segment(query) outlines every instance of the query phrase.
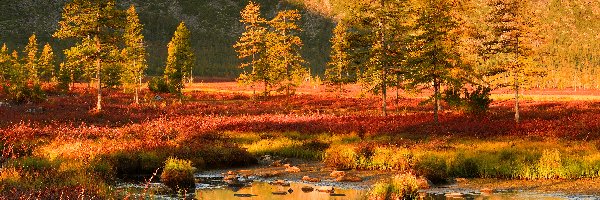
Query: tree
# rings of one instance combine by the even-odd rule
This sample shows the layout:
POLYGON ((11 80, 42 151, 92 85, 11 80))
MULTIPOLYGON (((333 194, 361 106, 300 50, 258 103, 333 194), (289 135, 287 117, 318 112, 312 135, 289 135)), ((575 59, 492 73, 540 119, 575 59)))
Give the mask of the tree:
POLYGON ((273 19, 268 22, 271 29, 266 35, 267 60, 266 61, 269 66, 268 72, 271 80, 281 86, 278 90, 286 90, 286 95, 290 95, 292 88, 297 86, 306 73, 306 69, 302 66, 305 62, 300 53, 303 43, 301 39, 297 34, 301 30, 297 23, 300 20, 301 16, 297 10, 285 10, 279 12, 273 19))
POLYGON ((455 21, 451 15, 451 4, 444 0, 425 0, 423 6, 417 10, 420 12, 415 25, 416 31, 413 41, 413 49, 411 50, 410 67, 410 73, 411 85, 427 85, 432 84, 434 92, 433 96, 434 108, 434 119, 437 124, 439 120, 438 112, 440 107, 441 91, 441 86, 445 84, 449 86, 461 81, 456 77, 456 73, 460 68, 460 59, 458 53, 453 49, 456 42, 453 36, 453 32, 456 25, 455 21))
POLYGON ((117 48, 119 33, 122 28, 122 16, 121 11, 116 8, 115 0, 97 0, 93 1, 85 0, 73 0, 65 4, 59 24, 59 29, 55 32, 53 36, 60 39, 67 39, 72 38, 82 41, 86 39, 94 42, 95 50, 92 55, 85 55, 92 57, 95 61, 97 88, 97 96, 96 111, 101 111, 102 107, 102 70, 103 62, 110 59, 110 52, 117 48))
POLYGON ((532 28, 535 22, 534 17, 525 11, 526 1, 520 0, 490 0, 487 5, 491 7, 491 12, 486 20, 490 28, 490 33, 484 45, 483 51, 492 61, 498 63, 495 70, 497 75, 504 77, 510 77, 513 83, 504 84, 500 84, 501 86, 510 85, 515 94, 515 122, 519 124, 520 118, 519 109, 519 91, 528 77, 539 75, 541 74, 540 70, 536 69, 532 58, 533 50, 533 43, 538 42, 539 37, 532 28))
POLYGON ((350 18, 354 33, 350 35, 351 41, 350 45, 352 50, 351 55, 353 62, 361 64, 361 73, 359 79, 365 90, 376 94, 380 94, 382 98, 382 112, 384 116, 387 115, 387 93, 388 87, 398 83, 391 81, 406 70, 405 62, 408 45, 409 34, 411 30, 412 19, 410 13, 410 6, 407 0, 381 0, 380 1, 363 3, 357 5, 356 11, 350 18))
POLYGON ((53 50, 50 44, 46 43, 44 46, 38 61, 38 70, 39 68, 38 75, 42 81, 48 82, 53 81, 55 78, 55 56, 53 52, 53 50))
POLYGON ((252 84, 256 82, 263 82, 266 96, 268 93, 268 88, 269 80, 268 73, 265 73, 268 69, 264 62, 266 60, 265 55, 266 50, 265 45, 265 35, 267 31, 266 27, 266 20, 260 16, 260 6, 254 2, 251 1, 241 12, 241 17, 240 22, 244 23, 245 30, 234 46, 235 49, 238 54, 238 58, 243 60, 240 66, 243 69, 248 68, 252 69, 250 73, 246 72, 242 73, 238 79, 240 81, 244 83, 252 84))
POLYGON ((165 82, 169 85, 170 91, 176 93, 180 93, 183 88, 183 82, 185 78, 192 75, 191 72, 195 63, 195 58, 193 50, 191 46, 190 39, 190 33, 183 22, 181 22, 174 34, 173 38, 168 44, 168 54, 164 77, 165 82))
POLYGON ((122 53, 125 59, 124 66, 124 70, 122 76, 122 81, 125 85, 125 89, 134 89, 135 93, 134 100, 135 104, 139 104, 139 92, 141 88, 142 80, 144 73, 148 66, 146 59, 146 52, 144 38, 142 34, 143 26, 140 22, 134 6, 132 5, 127 11, 127 21, 123 37, 124 38, 125 46, 122 53))
POLYGON ((38 68, 38 45, 36 37, 36 35, 34 34, 30 36, 29 41, 23 53, 26 55, 24 59, 26 71, 23 71, 24 75, 35 85, 39 85, 40 83, 39 77, 38 74, 39 69, 38 68))
POLYGON ((0 48, 0 83, 3 88, 4 88, 6 83, 9 79, 9 73, 12 63, 11 65, 10 58, 10 54, 8 53, 8 49, 6 45, 7 44, 3 44, 2 48, 0 48))
POLYGON ((357 74, 355 74, 356 71, 351 68, 349 55, 348 54, 348 49, 350 48, 350 44, 348 40, 348 35, 347 31, 348 27, 343 22, 339 22, 336 26, 333 31, 333 36, 331 40, 332 46, 330 56, 330 60, 327 65, 328 67, 325 72, 326 79, 329 83, 333 85, 337 85, 340 94, 343 90, 343 85, 348 83, 355 82, 357 74))

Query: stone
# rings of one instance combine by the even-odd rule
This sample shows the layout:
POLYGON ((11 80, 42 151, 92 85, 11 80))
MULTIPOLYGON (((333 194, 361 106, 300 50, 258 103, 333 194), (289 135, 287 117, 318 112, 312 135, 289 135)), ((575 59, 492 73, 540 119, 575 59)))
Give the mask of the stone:
POLYGON ((269 184, 274 185, 289 186, 290 186, 290 183, 284 180, 279 179, 274 181, 273 181, 269 184))
POLYGON ((285 169, 285 172, 293 173, 297 173, 301 172, 301 169, 295 166, 291 166, 293 167, 289 167, 285 169))
POLYGON ((266 171, 268 172, 263 172, 256 175, 263 178, 267 178, 279 176, 283 174, 283 172, 279 171, 266 171))
POLYGON ((346 174, 346 172, 342 171, 334 171, 330 173, 330 176, 334 178, 337 178, 341 176, 345 176, 346 174))
POLYGON ((289 164, 284 164, 283 166, 284 168, 288 168, 293 167, 289 164))
POLYGON ((317 191, 327 193, 334 193, 335 191, 335 189, 331 186, 324 186, 317 188, 317 191))
POLYGON ((308 176, 303 176, 302 180, 308 182, 318 182, 322 181, 320 179, 315 177, 316 178, 312 178, 308 176))
POLYGON ((225 175, 223 179, 224 180, 237 180, 237 175, 225 175))
POLYGON ((248 194, 234 194, 235 197, 251 197, 256 196, 258 195, 248 194))
POLYGON ((417 184, 419 189, 430 189, 432 184, 431 185, 430 181, 423 177, 419 177, 421 178, 417 178, 417 184))
POLYGON ((453 193, 449 193, 445 194, 445 197, 450 198, 460 198, 464 196, 465 195, 461 193, 451 192, 453 193))
POLYGON ((285 191, 276 191, 271 193, 274 195, 285 195, 289 194, 285 191))
POLYGON ((275 167, 281 167, 282 165, 282 161, 281 160, 277 160, 273 162, 270 166, 275 167))
POLYGON ((300 189, 304 192, 305 192, 305 193, 314 191, 314 188, 310 186, 304 186, 300 189))
POLYGON ((494 190, 489 188, 484 188, 479 191, 483 194, 489 195, 494 193, 494 190))

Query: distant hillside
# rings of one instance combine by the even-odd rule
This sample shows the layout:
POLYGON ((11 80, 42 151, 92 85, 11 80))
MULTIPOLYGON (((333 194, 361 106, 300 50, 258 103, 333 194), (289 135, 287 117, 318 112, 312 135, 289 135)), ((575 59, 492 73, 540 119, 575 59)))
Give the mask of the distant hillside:
MULTIPOLYGON (((198 59, 196 74, 208 76, 218 76, 235 77, 239 73, 238 60, 232 46, 240 35, 243 29, 242 25, 239 21, 239 13, 249 0, 118 0, 119 4, 124 8, 132 4, 136 5, 142 22, 145 26, 144 34, 147 38, 150 65, 149 74, 157 74, 162 71, 166 54, 166 44, 170 39, 178 23, 183 19, 192 31, 193 46, 196 50, 198 59)), ((551 87, 600 88, 600 23, 600 0, 528 0, 530 12, 535 12, 546 41, 538 55, 538 61, 549 70, 547 76, 539 80, 538 86, 551 87)), ((345 4, 356 2, 351 0, 256 0, 262 7, 263 14, 270 18, 279 10, 296 8, 301 10, 303 17, 301 24, 304 31, 301 37, 304 41, 303 55, 308 62, 313 74, 322 74, 329 55, 331 31, 334 26, 334 17, 348 11, 345 4)), ((56 29, 62 7, 67 0, 3 0, 0 4, 0 42, 6 42, 11 49, 20 48, 25 45, 30 34, 36 32, 42 42, 50 41, 57 50, 62 50, 69 43, 52 39, 51 34, 56 29)), ((471 5, 471 9, 461 14, 467 18, 476 18, 471 23, 481 23, 485 15, 485 0, 460 1, 471 5)))
MULTIPOLYGON (((210 76, 236 76, 240 71, 237 67, 239 62, 232 47, 243 30, 242 25, 239 21, 240 16, 239 12, 247 4, 248 0, 120 0, 121 7, 127 7, 131 4, 136 5, 141 21, 145 27, 144 34, 148 44, 149 61, 150 65, 149 74, 157 74, 161 72, 166 58, 166 46, 179 22, 184 20, 192 32, 192 44, 196 51, 198 59, 196 74, 210 76)), ((27 39, 34 31, 38 36, 41 42, 50 42, 55 47, 55 51, 63 49, 67 46, 66 42, 58 41, 50 37, 56 29, 63 6, 67 0, 3 0, 0 6, 0 43, 6 42, 11 49, 23 47, 27 43, 27 39)), ((301 24, 304 31, 301 36, 305 44, 303 53, 311 68, 313 73, 322 73, 329 54, 329 41, 334 24, 331 19, 323 16, 316 12, 307 10, 295 3, 282 3, 286 1, 258 0, 262 7, 263 14, 269 17, 274 16, 277 10, 297 8, 301 10, 303 17, 301 24)))

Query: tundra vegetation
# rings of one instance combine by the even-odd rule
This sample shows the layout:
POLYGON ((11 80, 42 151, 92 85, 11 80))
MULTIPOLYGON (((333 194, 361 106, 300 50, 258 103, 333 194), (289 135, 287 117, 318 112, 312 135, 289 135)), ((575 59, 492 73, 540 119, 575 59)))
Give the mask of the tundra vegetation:
MULTIPOLYGON (((436 184, 447 183, 455 178, 542 179, 600 179, 600 98, 598 72, 600 65, 599 25, 600 5, 597 1, 433 0, 333 1, 321 4, 310 1, 283 1, 276 5, 261 1, 239 3, 234 23, 242 29, 229 31, 236 37, 221 47, 206 40, 206 32, 198 31, 198 22, 188 17, 177 18, 159 54, 154 26, 147 26, 149 7, 143 9, 115 0, 69 0, 64 3, 51 33, 19 32, 30 37, 21 45, 9 40, 0 50, 0 196, 10 199, 27 198, 54 199, 63 198, 129 198, 127 191, 113 188, 117 182, 138 177, 157 177, 174 190, 187 190, 193 183, 193 173, 199 170, 255 165, 259 156, 267 155, 318 161, 337 169, 383 170, 398 175, 373 187, 369 194, 375 199, 416 198, 417 178, 424 178, 436 184), (226 49, 235 59, 234 66, 221 66, 230 76, 206 77, 219 68, 206 63, 214 58, 215 49, 226 49), (327 40, 311 39, 311 22, 304 21, 310 13, 327 20, 330 26, 327 40)), ((221 23, 206 16, 206 23, 221 23)))

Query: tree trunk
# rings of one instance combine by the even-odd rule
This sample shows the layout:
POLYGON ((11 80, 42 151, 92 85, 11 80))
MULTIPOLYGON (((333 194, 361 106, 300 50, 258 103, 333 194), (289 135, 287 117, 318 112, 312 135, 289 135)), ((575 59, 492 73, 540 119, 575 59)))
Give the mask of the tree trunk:
POLYGON ((518 124, 520 120, 519 111, 519 79, 518 81, 519 65, 519 39, 517 36, 516 42, 517 40, 516 46, 516 50, 515 55, 516 59, 514 77, 514 81, 515 99, 515 122, 518 124))
POLYGON ((434 116, 434 120, 435 124, 439 124, 439 111, 440 101, 439 96, 440 84, 438 78, 434 79, 434 116))
POLYGON ((101 66, 100 49, 101 45, 99 39, 100 38, 97 38, 96 45, 98 53, 96 62, 97 74, 96 72, 97 80, 97 92, 98 92, 97 96, 97 100, 96 111, 100 112, 102 108, 101 104, 102 100, 102 96, 101 79, 101 66))
MULTIPOLYGON (((387 52, 387 47, 385 41, 384 23, 383 18, 379 20, 379 27, 381 32, 381 36, 382 52, 381 64, 382 70, 382 108, 383 116, 387 116, 387 104, 386 100, 387 94, 387 87, 386 89, 387 83, 387 77, 386 70, 387 72, 386 66, 387 62, 385 62, 386 60, 385 55, 387 52)), ((385 4, 384 0, 380 1, 382 8, 386 7, 385 6, 385 4)))

